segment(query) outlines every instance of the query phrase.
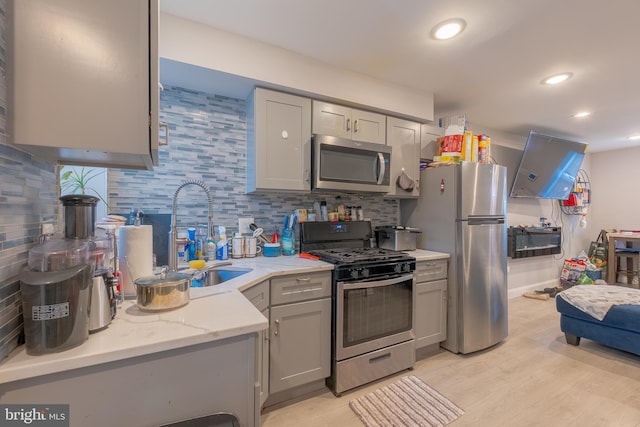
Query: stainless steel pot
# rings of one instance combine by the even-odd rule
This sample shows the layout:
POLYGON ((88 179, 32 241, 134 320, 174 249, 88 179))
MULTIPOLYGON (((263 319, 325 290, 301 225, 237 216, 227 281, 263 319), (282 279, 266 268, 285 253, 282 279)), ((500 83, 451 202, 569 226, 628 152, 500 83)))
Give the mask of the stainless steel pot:
POLYGON ((135 280, 136 292, 136 303, 140 310, 153 312, 169 310, 181 307, 185 305, 189 302, 189 290, 191 283, 191 275, 189 274, 174 272, 170 272, 152 276, 142 277, 135 280))
POLYGON ((384 227, 376 227, 375 232, 378 247, 380 248, 400 251, 415 250, 417 243, 417 235, 421 233, 421 231, 415 228, 399 226, 386 226, 384 227))

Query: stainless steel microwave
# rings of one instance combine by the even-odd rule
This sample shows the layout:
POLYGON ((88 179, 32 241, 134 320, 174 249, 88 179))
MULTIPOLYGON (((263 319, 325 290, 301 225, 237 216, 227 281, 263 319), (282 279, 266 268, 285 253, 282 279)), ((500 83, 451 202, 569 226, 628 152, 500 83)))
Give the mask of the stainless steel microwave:
POLYGON ((358 141, 323 135, 314 135, 313 139, 312 160, 313 190, 334 190, 348 192, 369 192, 386 193, 390 191, 390 173, 391 147, 385 145, 358 141))

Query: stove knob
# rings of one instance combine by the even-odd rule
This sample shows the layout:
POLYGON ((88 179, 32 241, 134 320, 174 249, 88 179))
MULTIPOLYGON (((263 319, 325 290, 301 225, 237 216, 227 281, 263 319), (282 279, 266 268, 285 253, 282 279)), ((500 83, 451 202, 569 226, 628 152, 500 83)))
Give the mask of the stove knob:
POLYGON ((401 273, 402 271, 402 265, 398 263, 394 265, 394 272, 397 273, 401 273))
POLYGON ((411 267, 410 264, 411 263, 407 263, 403 264, 403 270, 406 272, 410 272, 411 267))
POLYGON ((351 276, 353 279, 357 279, 359 276, 359 271, 356 269, 352 269, 351 272, 351 276))
POLYGON ((369 276, 369 269, 367 268, 363 268, 361 271, 361 276, 365 278, 369 276))

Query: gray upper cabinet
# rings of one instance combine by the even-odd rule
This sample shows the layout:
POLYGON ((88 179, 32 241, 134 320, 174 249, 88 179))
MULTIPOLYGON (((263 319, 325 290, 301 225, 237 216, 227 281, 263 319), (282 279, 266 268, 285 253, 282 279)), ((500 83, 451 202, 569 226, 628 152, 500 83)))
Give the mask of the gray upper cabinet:
POLYGON ((7 115, 8 140, 21 148, 47 160, 68 164, 143 169, 151 170, 158 162, 159 73, 158 40, 159 9, 157 0, 123 0, 98 2, 81 0, 10 0, 7 5, 8 72, 9 92, 7 115))
POLYGON ((384 144, 386 136, 386 116, 381 114, 355 109, 339 105, 313 100, 313 117, 312 134, 326 135, 350 139, 358 141, 384 144))
POLYGON ((391 163, 391 190, 387 195, 401 197, 418 197, 420 193, 419 187, 420 173, 420 123, 410 121, 387 116, 387 145, 392 146, 391 163), (412 190, 405 190, 400 187, 397 182, 403 171, 408 179, 413 180, 414 184, 412 190))
POLYGON ((444 129, 434 125, 426 124, 421 124, 421 128, 420 155, 421 159, 432 160, 436 152, 437 146, 437 140, 444 135, 444 129))
POLYGON ((311 191, 311 99, 261 88, 256 88, 247 100, 247 192, 268 191, 272 190, 283 191, 311 191))

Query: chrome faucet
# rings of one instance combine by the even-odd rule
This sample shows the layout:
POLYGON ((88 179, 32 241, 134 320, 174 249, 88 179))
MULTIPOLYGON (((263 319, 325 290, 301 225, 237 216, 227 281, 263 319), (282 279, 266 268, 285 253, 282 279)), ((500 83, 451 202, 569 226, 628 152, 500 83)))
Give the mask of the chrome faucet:
POLYGON ((201 181, 197 180, 184 180, 175 192, 173 198, 173 208, 170 232, 169 233, 169 252, 168 257, 169 267, 169 271, 173 272, 177 271, 178 264, 177 253, 177 228, 176 224, 177 210, 177 198, 181 189, 188 185, 195 185, 201 187, 206 192, 209 204, 208 227, 208 239, 212 239, 213 233, 213 198, 209 187, 201 181))

